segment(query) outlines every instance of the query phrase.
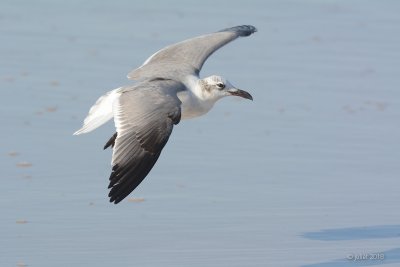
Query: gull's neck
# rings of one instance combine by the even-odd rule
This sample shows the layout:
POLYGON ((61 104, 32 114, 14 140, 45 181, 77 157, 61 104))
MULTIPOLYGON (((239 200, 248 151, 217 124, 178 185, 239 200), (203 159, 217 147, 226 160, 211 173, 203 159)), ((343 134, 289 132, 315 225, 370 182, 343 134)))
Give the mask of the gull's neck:
POLYGON ((181 119, 187 119, 197 117, 206 114, 213 106, 216 100, 208 98, 204 88, 203 89, 203 84, 201 79, 197 76, 188 76, 183 82, 187 89, 187 90, 178 93, 178 97, 182 103, 181 106, 181 119))
POLYGON ((201 85, 201 80, 198 76, 192 75, 190 75, 186 77, 183 83, 184 83, 187 89, 196 97, 200 99, 204 99, 204 95, 202 86, 201 85))

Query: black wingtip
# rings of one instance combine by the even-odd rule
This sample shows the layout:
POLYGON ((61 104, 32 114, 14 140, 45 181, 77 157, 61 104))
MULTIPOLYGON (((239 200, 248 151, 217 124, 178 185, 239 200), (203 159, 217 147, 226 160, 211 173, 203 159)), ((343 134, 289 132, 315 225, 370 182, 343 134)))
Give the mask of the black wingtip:
POLYGON ((228 31, 235 32, 239 35, 237 36, 245 37, 250 35, 256 32, 257 32, 257 28, 251 25, 239 25, 241 26, 237 26, 229 28, 224 29, 219 32, 223 32, 228 31))
POLYGON ((110 203, 112 203, 116 205, 117 204, 120 202, 121 202, 122 199, 116 199, 110 198, 110 203))
POLYGON ((110 203, 118 204, 120 202, 128 196, 131 192, 130 190, 128 193, 118 194, 118 192, 115 193, 113 189, 114 188, 112 188, 108 196, 109 196, 110 200, 109 198, 110 203))

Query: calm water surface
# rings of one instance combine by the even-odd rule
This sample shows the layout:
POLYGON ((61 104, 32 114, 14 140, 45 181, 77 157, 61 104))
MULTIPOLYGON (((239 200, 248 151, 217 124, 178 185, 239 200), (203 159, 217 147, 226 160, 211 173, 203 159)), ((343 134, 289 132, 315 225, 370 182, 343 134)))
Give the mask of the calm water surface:
POLYGON ((400 262, 399 176, 400 172, 400 107, 400 32, 399 1, 256 1, 246 4, 206 1, 156 3, 149 1, 80 1, 56 2, 47 0, 30 2, 4 0, 0 4, 0 110, 2 125, 1 137, 0 252, 0 266, 322 266, 398 266, 400 262), (99 96, 109 90, 130 83, 124 76, 157 50, 176 41, 240 24, 254 24, 260 31, 249 38, 237 40, 211 57, 202 71, 202 75, 219 74, 225 76, 235 85, 253 93, 254 102, 231 98, 223 99, 207 116, 178 125, 155 168, 131 197, 117 205, 108 204, 107 189, 111 151, 103 151, 102 147, 114 131, 112 122, 90 134, 77 137, 71 135, 79 127, 89 108, 99 96), (362 253, 384 253, 385 260, 352 261, 347 258, 362 253))

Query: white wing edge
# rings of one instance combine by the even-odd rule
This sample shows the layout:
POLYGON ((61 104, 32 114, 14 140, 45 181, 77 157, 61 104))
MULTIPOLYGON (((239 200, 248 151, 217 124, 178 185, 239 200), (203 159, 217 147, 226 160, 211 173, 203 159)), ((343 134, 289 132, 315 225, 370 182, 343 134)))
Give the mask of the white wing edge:
POLYGON ((83 126, 72 135, 78 135, 90 132, 102 125, 108 121, 113 118, 113 104, 116 99, 121 95, 121 87, 108 92, 97 100, 95 104, 91 107, 87 116, 84 120, 83 126))

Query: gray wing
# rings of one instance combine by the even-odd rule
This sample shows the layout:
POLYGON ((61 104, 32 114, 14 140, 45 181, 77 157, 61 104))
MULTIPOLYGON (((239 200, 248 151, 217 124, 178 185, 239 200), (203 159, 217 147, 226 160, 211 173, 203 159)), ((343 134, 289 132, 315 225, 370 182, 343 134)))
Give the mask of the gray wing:
POLYGON ((112 166, 112 172, 110 176, 109 192, 110 202, 118 203, 133 191, 138 186, 151 170, 160 155, 161 151, 167 142, 172 131, 173 125, 179 123, 181 115, 180 106, 181 103, 175 94, 179 91, 185 89, 181 83, 169 80, 157 80, 159 81, 146 82, 139 84, 132 89, 124 90, 121 95, 114 103, 113 109, 114 115, 114 119, 117 132, 105 146, 113 145, 112 166))
POLYGON ((156 77, 167 78, 182 78, 189 74, 194 74, 198 75, 204 63, 211 54, 223 46, 239 37, 248 36, 257 31, 255 27, 250 25, 243 25, 225 29, 214 33, 213 33, 189 39, 162 49, 154 54, 144 62, 142 66, 134 70, 128 74, 128 78, 134 80, 142 80, 156 77))

